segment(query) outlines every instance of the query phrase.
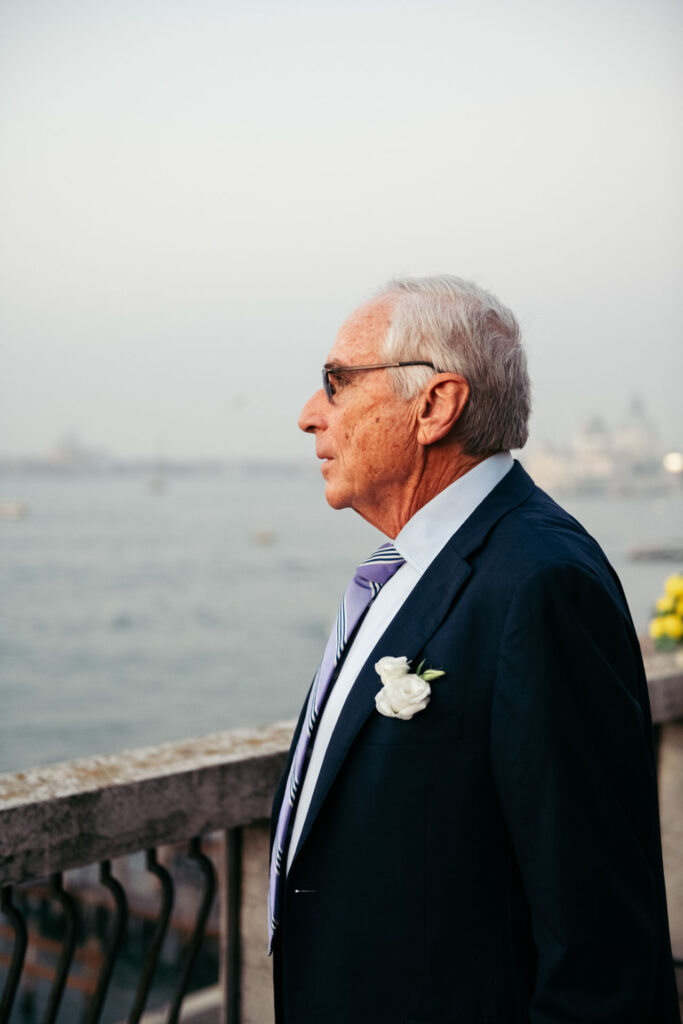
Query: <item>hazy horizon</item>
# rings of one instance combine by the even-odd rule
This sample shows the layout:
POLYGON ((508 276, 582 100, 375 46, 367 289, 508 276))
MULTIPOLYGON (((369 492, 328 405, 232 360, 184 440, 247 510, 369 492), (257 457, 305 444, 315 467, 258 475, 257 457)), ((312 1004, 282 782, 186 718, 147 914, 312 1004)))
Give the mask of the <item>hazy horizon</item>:
POLYGON ((526 339, 535 398, 530 443, 567 443, 587 418, 598 414, 613 428, 623 418, 634 395, 640 395, 667 448, 683 448, 682 140, 681 131, 683 8, 672 0, 577 0, 572 5, 496 0, 426 0, 422 4, 324 0, 227 6, 215 0, 124 0, 112 6, 79 0, 38 0, 0 7, 0 457, 47 454, 68 434, 120 457, 313 459, 311 442, 295 428, 298 410, 319 381, 319 369, 344 317, 391 276, 446 272, 476 279, 514 309, 526 339))

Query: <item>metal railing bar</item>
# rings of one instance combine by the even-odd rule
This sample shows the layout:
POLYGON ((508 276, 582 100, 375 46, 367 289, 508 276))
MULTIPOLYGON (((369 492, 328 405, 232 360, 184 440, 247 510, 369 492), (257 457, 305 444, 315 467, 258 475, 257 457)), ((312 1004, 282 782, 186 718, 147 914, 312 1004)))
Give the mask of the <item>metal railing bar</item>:
POLYGON ((147 870, 156 876, 161 886, 161 904, 157 924, 150 945, 136 993, 134 1003, 128 1019, 128 1024, 138 1024, 143 1013, 171 916, 174 896, 174 887, 172 877, 167 869, 158 863, 156 849, 152 848, 146 852, 146 864, 147 870))
POLYGON ((175 995, 169 1009, 168 1024, 177 1024, 183 1000, 187 990, 192 970, 199 952, 206 924, 214 897, 216 886, 216 875, 212 861, 201 850, 200 837, 194 837, 190 842, 189 859, 196 861, 204 877, 204 895, 198 911, 195 929, 190 942, 186 958, 175 995))
POLYGON ((50 877, 51 893, 52 897, 60 904, 64 912, 66 920, 65 935, 55 976, 44 1017, 44 1024, 52 1024, 56 1021, 63 993, 75 952, 79 922, 77 905, 72 896, 64 890, 62 873, 55 873, 50 877))
POLYGON ((0 1002, 0 1021, 7 1021, 12 1007, 21 975, 27 946, 27 928, 22 914, 12 903, 12 888, 8 886, 2 888, 0 898, 0 909, 10 922, 14 931, 14 941, 13 952, 7 977, 0 1002))
POLYGON ((241 1024, 241 962, 242 958, 241 941, 242 852, 243 836, 242 826, 227 831, 227 896, 228 906, 227 937, 226 1024, 241 1024))
POLYGON ((99 1020, 113 972, 116 960, 125 936, 128 912, 126 896, 123 887, 111 874, 111 863, 108 859, 100 863, 100 882, 112 894, 115 905, 115 915, 111 938, 108 947, 104 964, 101 970, 96 991, 91 1004, 85 1016, 85 1024, 96 1024, 99 1020))

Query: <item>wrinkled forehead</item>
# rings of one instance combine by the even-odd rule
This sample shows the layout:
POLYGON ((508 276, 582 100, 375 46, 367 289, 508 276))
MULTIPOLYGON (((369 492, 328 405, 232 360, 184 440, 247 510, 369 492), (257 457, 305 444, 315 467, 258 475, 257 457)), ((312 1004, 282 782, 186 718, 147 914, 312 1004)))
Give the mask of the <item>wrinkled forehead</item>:
POLYGON ((343 323, 325 363, 335 363, 339 365, 351 365, 378 361, 384 340, 390 324, 393 302, 385 296, 372 300, 356 309, 343 323))

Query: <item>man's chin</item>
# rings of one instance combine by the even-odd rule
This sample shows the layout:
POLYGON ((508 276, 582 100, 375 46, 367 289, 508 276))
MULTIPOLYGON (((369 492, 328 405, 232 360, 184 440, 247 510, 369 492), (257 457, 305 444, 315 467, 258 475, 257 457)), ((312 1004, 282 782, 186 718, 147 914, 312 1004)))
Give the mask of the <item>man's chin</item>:
POLYGON ((349 507, 348 497, 340 489, 335 487, 333 483, 327 482, 325 489, 325 497, 328 504, 331 508, 338 510, 349 507))

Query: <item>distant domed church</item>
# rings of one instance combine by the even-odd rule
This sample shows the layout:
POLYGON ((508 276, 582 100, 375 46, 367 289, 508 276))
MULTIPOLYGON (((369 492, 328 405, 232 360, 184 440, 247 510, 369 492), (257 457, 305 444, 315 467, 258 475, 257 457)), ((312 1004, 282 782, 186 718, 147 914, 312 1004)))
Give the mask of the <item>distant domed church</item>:
POLYGON ((613 434, 613 444, 615 452, 622 454, 635 462, 641 462, 644 466, 656 463, 659 469, 663 452, 661 440, 654 422, 649 417, 642 401, 638 396, 634 396, 626 416, 617 426, 613 434))
POLYGON ((582 426, 567 450, 548 445, 539 446, 525 462, 531 474, 539 485, 550 490, 568 490, 580 492, 603 492, 632 493, 663 489, 671 483, 662 467, 663 447, 653 420, 649 416, 640 397, 634 396, 624 418, 611 430, 600 416, 593 416, 582 426))

